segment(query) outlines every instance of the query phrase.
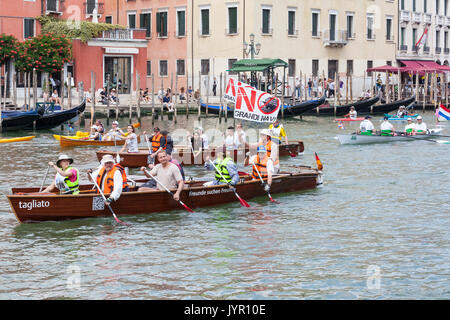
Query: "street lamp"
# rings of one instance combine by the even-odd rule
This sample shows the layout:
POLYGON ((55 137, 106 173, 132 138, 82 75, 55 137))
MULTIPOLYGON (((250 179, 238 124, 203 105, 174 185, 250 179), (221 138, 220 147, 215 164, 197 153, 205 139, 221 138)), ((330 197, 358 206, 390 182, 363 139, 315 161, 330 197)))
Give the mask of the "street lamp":
POLYGON ((261 49, 261 44, 259 43, 254 44, 255 36, 252 32, 249 36, 250 42, 250 44, 244 41, 243 46, 245 56, 251 55, 251 59, 254 59, 254 56, 259 54, 259 53, 261 49))

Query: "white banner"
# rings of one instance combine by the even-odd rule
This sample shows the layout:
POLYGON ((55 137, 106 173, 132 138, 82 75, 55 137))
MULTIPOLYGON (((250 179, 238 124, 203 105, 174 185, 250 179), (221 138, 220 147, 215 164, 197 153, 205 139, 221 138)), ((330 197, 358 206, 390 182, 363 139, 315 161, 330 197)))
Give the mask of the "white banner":
POLYGON ((255 88, 242 82, 236 81, 230 78, 223 98, 227 101, 231 102, 235 104, 234 111, 234 118, 239 119, 258 122, 266 122, 273 123, 277 117, 281 104, 281 100, 263 91, 258 90, 255 88))

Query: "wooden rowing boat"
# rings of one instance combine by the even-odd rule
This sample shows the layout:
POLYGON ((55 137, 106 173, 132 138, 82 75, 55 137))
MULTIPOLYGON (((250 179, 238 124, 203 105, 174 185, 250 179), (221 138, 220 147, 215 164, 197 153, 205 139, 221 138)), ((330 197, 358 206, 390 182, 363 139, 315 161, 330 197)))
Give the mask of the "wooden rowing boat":
POLYGON ((336 118, 335 121, 338 122, 347 122, 358 121, 362 121, 366 118, 336 118))
POLYGON ((72 139, 78 139, 85 138, 89 136, 89 132, 87 132, 77 131, 76 134, 77 135, 69 136, 53 135, 54 139, 55 139, 59 142, 61 137, 72 139))
POLYGON ((7 138, 0 138, 0 143, 5 143, 20 142, 27 141, 31 140, 35 138, 35 136, 25 136, 27 137, 23 137, 7 138))
MULTIPOLYGON (((225 151, 224 147, 219 147, 206 149, 195 158, 190 147, 184 146, 176 146, 171 156, 184 166, 189 165, 204 165, 208 156, 213 159, 218 151, 225 151)), ((120 161, 121 165, 125 167, 136 168, 144 166, 151 162, 148 149, 139 149, 139 153, 126 153, 128 152, 119 153, 120 161)), ((303 141, 294 141, 289 144, 285 144, 279 145, 279 157, 289 156, 294 157, 304 152, 304 148, 303 141)), ((245 154, 249 151, 254 155, 256 152, 256 148, 249 149, 248 147, 234 150, 233 151, 232 159, 237 163, 243 162, 245 158, 245 154)), ((117 155, 117 151, 109 150, 100 150, 96 152, 98 160, 100 161, 104 155, 109 154, 115 156, 117 155)))
MULTIPOLYGON (((12 188, 12 195, 7 195, 11 208, 19 222, 29 222, 63 220, 107 216, 111 214, 100 195, 91 190, 92 185, 82 185, 80 195, 61 195, 45 193, 38 193, 39 188, 12 188)), ((158 190, 145 192, 137 192, 136 187, 132 187, 130 192, 123 193, 118 201, 111 204, 114 212, 119 215, 149 214, 164 211, 178 210, 182 209, 177 201, 173 200, 172 196, 165 191, 158 190)), ((202 185, 207 181, 188 181, 179 198, 191 208, 209 207, 236 202, 236 196, 226 185, 208 186, 202 185)), ((301 167, 298 171, 274 176, 271 189, 271 194, 284 193, 316 188, 317 184, 321 183, 321 173, 316 169, 308 167, 301 167)), ((242 177, 236 188, 239 195, 246 200, 256 197, 267 196, 260 181, 247 177, 242 177)))
MULTIPOLYGON (((118 146, 123 145, 125 144, 125 140, 108 141, 104 140, 101 141, 97 140, 91 140, 84 138, 67 138, 63 136, 59 137, 60 146, 63 147, 85 146, 118 146)), ((140 136, 137 137, 138 143, 140 143, 140 136)))
POLYGON ((430 139, 439 138, 442 130, 441 127, 437 129, 431 129, 430 134, 410 136, 401 135, 393 136, 370 135, 350 134, 338 134, 337 137, 341 144, 361 144, 380 143, 398 141, 402 141, 425 140, 430 139))

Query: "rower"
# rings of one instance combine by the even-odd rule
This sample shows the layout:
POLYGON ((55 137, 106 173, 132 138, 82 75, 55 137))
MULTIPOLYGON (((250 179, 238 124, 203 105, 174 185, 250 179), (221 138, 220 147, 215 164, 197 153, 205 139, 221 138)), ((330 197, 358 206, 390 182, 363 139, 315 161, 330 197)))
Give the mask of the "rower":
MULTIPOLYGON (((145 167, 141 167, 141 169, 148 178, 151 178, 151 175, 157 177, 158 181, 160 181, 156 183, 156 188, 159 190, 165 190, 164 187, 165 186, 169 189, 174 189, 178 190, 173 194, 173 199, 177 201, 180 199, 180 194, 183 189, 184 185, 184 181, 180 172, 179 168, 174 164, 169 162, 167 156, 166 152, 167 151, 163 150, 158 153, 157 159, 159 163, 151 169, 150 174, 146 173, 145 167)), ((139 188, 138 191, 142 192, 147 191, 154 191, 155 188, 147 185, 154 179, 150 180, 139 188)))
POLYGON ((226 136, 224 136, 224 146, 226 149, 227 150, 232 150, 236 149, 235 138, 234 131, 234 127, 232 126, 227 127, 226 136))
POLYGON ((164 131, 161 131, 162 136, 161 141, 161 145, 164 151, 165 149, 167 153, 167 155, 170 155, 173 151, 174 146, 172 137, 168 135, 168 131, 166 130, 162 130, 164 131))
MULTIPOLYGON (((162 134, 160 133, 160 129, 157 127, 155 127, 153 131, 154 133, 149 139, 149 140, 151 143, 151 152, 150 156, 153 163, 154 161, 154 160, 156 156, 159 151, 163 150, 162 146, 161 148, 161 142, 162 134)), ((146 131, 144 131, 143 134, 146 135, 146 131)))
POLYGON ((356 119, 357 117, 357 111, 356 111, 354 106, 351 106, 350 109, 349 113, 345 115, 345 117, 349 117, 351 119, 356 119))
POLYGON ((91 127, 91 131, 89 137, 90 140, 93 140, 102 141, 102 136, 100 132, 98 130, 98 126, 95 125, 91 127))
POLYGON ((394 136, 395 134, 395 130, 393 126, 389 121, 387 116, 385 116, 383 121, 380 126, 381 134, 381 136, 394 136))
POLYGON ((126 148, 128 153, 137 153, 139 152, 137 135, 135 133, 135 129, 132 125, 128 125, 127 128, 128 133, 126 137, 125 143, 120 151, 120 152, 124 152, 126 148))
POLYGON ((112 127, 109 132, 105 135, 104 140, 109 141, 117 140, 121 140, 124 139, 125 134, 122 129, 118 127, 119 123, 117 121, 113 121, 112 123, 112 127))
POLYGON ((274 165, 272 159, 268 157, 267 152, 265 147, 261 145, 257 150, 257 155, 254 155, 249 161, 247 157, 244 165, 251 164, 253 169, 252 176, 253 180, 260 180, 259 176, 263 179, 267 179, 267 183, 264 186, 264 190, 269 193, 272 182, 272 177, 274 173, 274 165), (259 175, 258 174, 259 171, 259 175))
POLYGON ((399 111, 398 109, 397 116, 398 118, 402 118, 408 115, 408 111, 404 108, 406 107, 402 105, 401 107, 400 105, 399 111))
POLYGON ((246 135, 246 134, 241 123, 239 123, 236 125, 236 129, 234 133, 234 141, 236 148, 241 148, 245 147, 247 138, 246 135))
POLYGON ((418 116, 417 118, 417 122, 415 126, 416 132, 416 134, 427 134, 427 127, 426 123, 423 122, 422 117, 423 116, 418 116))
POLYGON ((369 116, 366 116, 364 120, 360 123, 360 128, 359 133, 362 135, 371 135, 373 134, 375 129, 371 121, 369 120, 373 117, 369 116))
MULTIPOLYGON (((93 182, 92 179, 94 179, 105 195, 110 194, 106 200, 104 204, 109 205, 114 201, 118 201, 120 197, 122 192, 127 190, 126 177, 125 170, 121 170, 115 163, 113 156, 108 154, 103 156, 101 161, 101 165, 98 169, 94 171, 91 169, 88 170, 88 177, 91 182, 93 182)), ((99 193, 99 190, 96 191, 99 193)))
POLYGON ((100 120, 96 120, 96 123, 95 124, 97 128, 97 130, 100 134, 104 134, 104 127, 101 121, 100 120))
POLYGON ((287 144, 289 144, 287 136, 284 128, 282 124, 281 125, 278 119, 277 119, 269 126, 269 130, 271 130, 272 134, 271 138, 273 142, 278 144, 279 146, 282 142, 282 138, 284 137, 286 145, 287 144))
POLYGON ((239 176, 236 164, 234 162, 230 156, 230 154, 227 150, 225 157, 223 151, 217 152, 217 156, 212 165, 209 160, 210 160, 209 156, 206 157, 205 166, 206 170, 211 171, 215 171, 215 180, 204 184, 205 186, 210 185, 230 184, 231 186, 235 186, 239 181, 239 176), (216 171, 219 169, 220 173, 216 171))
POLYGON ((408 135, 415 135, 416 129, 416 125, 412 122, 412 118, 408 118, 407 121, 408 121, 406 126, 405 127, 405 134, 408 135))
POLYGON ((53 167, 57 173, 51 185, 46 188, 41 192, 47 193, 53 191, 58 188, 61 194, 72 194, 74 195, 79 194, 79 173, 78 169, 72 167, 73 159, 66 155, 62 153, 56 162, 56 166, 53 162, 49 162, 48 165, 53 167))
POLYGON ((277 144, 272 141, 271 140, 271 134, 270 130, 264 129, 260 131, 260 137, 261 139, 258 145, 258 146, 262 145, 266 147, 267 156, 271 158, 274 164, 274 173, 278 173, 280 169, 279 162, 279 148, 277 144))

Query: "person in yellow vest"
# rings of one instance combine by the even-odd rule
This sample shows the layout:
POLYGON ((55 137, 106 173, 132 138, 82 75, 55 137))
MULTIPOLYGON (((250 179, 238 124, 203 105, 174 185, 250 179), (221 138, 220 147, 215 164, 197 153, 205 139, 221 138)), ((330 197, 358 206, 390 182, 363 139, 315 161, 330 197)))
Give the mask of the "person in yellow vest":
POLYGON ((46 193, 59 189, 61 194, 72 194, 74 195, 79 194, 79 173, 78 169, 72 167, 73 159, 66 155, 62 154, 55 163, 49 161, 48 165, 53 167, 57 173, 51 185, 42 191, 46 193))
POLYGON ((214 166, 210 163, 208 155, 205 160, 205 168, 209 171, 215 171, 215 180, 210 182, 205 183, 204 185, 210 185, 229 184, 234 187, 239 181, 239 176, 236 164, 234 162, 230 156, 231 154, 228 150, 226 153, 224 158, 224 152, 219 151, 216 158, 213 162, 214 166), (215 168, 219 170, 221 174, 219 174, 215 168))
POLYGON ((273 162, 274 166, 274 173, 278 173, 280 169, 279 160, 279 149, 278 144, 274 143, 271 139, 271 131, 267 129, 263 129, 260 133, 260 141, 258 145, 258 146, 262 145, 265 146, 266 152, 267 152, 267 156, 271 158, 273 162))
POLYGON ((272 134, 271 138, 273 139, 271 140, 279 145, 282 144, 282 140, 284 136, 285 142, 287 144, 289 143, 288 140, 285 130, 282 124, 280 124, 278 119, 276 119, 273 124, 272 123, 269 127, 269 130, 271 130, 272 134))
POLYGON ((260 180, 260 175, 262 179, 267 179, 267 181, 264 185, 264 190, 269 193, 272 182, 272 177, 274 173, 274 165, 272 159, 268 156, 266 148, 261 144, 257 149, 257 155, 255 155, 251 158, 247 157, 243 165, 252 165, 252 178, 255 180, 260 180))
POLYGON ((91 168, 88 171, 88 177, 91 182, 93 178, 94 179, 105 195, 108 196, 105 202, 106 205, 110 205, 110 203, 114 201, 118 201, 124 188, 124 184, 123 177, 121 170, 115 165, 114 157, 111 155, 104 155, 101 161, 101 165, 98 169, 93 172, 91 168))

